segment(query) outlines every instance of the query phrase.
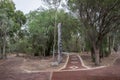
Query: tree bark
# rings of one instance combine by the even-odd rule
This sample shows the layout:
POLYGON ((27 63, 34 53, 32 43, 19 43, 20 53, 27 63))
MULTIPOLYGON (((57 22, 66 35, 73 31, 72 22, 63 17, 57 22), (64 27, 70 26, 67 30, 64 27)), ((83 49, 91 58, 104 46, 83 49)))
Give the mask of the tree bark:
POLYGON ((100 60, 99 49, 95 49, 95 65, 98 66, 100 65, 100 60))
POLYGON ((56 35, 57 35, 56 31, 57 25, 57 20, 56 22, 57 18, 57 7, 56 9, 55 16, 55 20, 54 33, 54 37, 53 50, 53 61, 55 61, 55 54, 56 42, 56 35))
POLYGON ((7 58, 6 51, 6 32, 4 33, 5 35, 3 37, 3 58, 7 58))
POLYGON ((91 54, 92 62, 95 62, 95 53, 93 47, 91 47, 91 54))
POLYGON ((95 53, 95 65, 98 66, 100 65, 100 53, 99 55, 100 50, 97 44, 93 44, 93 48, 95 53))
POLYGON ((111 37, 109 35, 108 40, 108 51, 110 55, 111 53, 111 37))
POLYGON ((0 46, 0 59, 2 59, 2 50, 0 46))

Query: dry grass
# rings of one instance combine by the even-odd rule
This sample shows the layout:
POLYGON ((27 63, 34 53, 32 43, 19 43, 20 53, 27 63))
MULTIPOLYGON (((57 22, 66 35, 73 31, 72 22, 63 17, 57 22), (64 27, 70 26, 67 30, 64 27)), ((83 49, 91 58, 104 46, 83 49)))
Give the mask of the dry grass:
MULTIPOLYGON (((57 66, 54 66, 54 68, 51 64, 53 60, 52 61, 52 56, 46 57, 34 57, 25 55, 21 53, 20 52, 19 57, 16 57, 16 54, 8 54, 8 58, 5 60, 0 60, 0 64, 1 66, 4 62, 5 64, 7 60, 8 61, 12 59, 16 60, 20 58, 21 59, 21 63, 18 62, 19 65, 20 63, 19 69, 25 71, 29 71, 31 72, 34 71, 32 72, 37 71, 51 71, 58 70, 65 65, 67 59, 67 55, 65 54, 63 55, 63 59, 61 63, 57 66)), ((57 59, 57 56, 56 57, 57 59)))
MULTIPOLYGON (((119 54, 120 56, 120 54, 113 53, 107 57, 102 58, 100 65, 103 66, 108 66, 113 65, 114 62, 119 56, 120 58, 119 54)), ((92 61, 91 58, 90 51, 89 53, 83 52, 85 53, 81 53, 80 55, 82 58, 85 65, 91 67, 96 67, 92 61)))
POLYGON ((23 64, 22 63, 22 67, 24 70, 33 71, 52 71, 57 70, 64 66, 64 65, 66 61, 67 57, 68 56, 64 55, 63 60, 61 64, 58 65, 60 66, 54 66, 56 67, 51 66, 52 58, 53 57, 41 58, 43 59, 37 58, 25 58, 23 64))

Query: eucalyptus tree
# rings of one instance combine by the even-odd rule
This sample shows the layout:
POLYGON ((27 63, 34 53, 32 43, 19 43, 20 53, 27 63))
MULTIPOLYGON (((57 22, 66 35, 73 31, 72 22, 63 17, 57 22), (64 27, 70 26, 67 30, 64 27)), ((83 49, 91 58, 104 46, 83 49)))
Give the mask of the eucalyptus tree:
POLYGON ((6 35, 8 23, 7 24, 8 20, 8 17, 5 15, 0 15, 0 20, 1 18, 0 24, 1 38, 2 42, 1 40, 1 52, 2 56, 0 57, 5 58, 6 54, 5 54, 6 40, 6 35))
POLYGON ((56 11, 55 12, 54 15, 55 13, 54 20, 54 39, 53 52, 53 62, 55 59, 55 53, 56 41, 57 37, 56 39, 57 31, 56 33, 57 29, 56 31, 57 27, 57 23, 58 25, 57 20, 57 12, 59 7, 61 3, 61 0, 42 0, 44 1, 52 8, 56 11))
MULTIPOLYGON (((54 16, 55 10, 53 9, 49 9, 51 10, 40 11, 36 11, 30 12, 27 16, 28 21, 27 23, 29 36, 27 37, 29 37, 28 41, 29 41, 33 50, 32 50, 34 54, 35 56, 35 54, 40 55, 38 54, 47 56, 51 55, 52 50, 54 43, 54 16), (35 51, 37 52, 34 52, 35 51)), ((76 32, 78 29, 79 24, 77 19, 70 14, 69 13, 65 13, 65 11, 63 10, 59 10, 57 13, 57 15, 58 19, 56 21, 57 23, 60 22, 62 23, 62 39, 63 49, 66 50, 65 47, 68 46, 70 41, 72 37, 72 34, 76 34, 76 32)))
POLYGON ((91 47, 92 46, 94 54, 95 54, 95 63, 96 65, 100 65, 100 57, 99 59, 100 53, 100 46, 102 43, 103 38, 110 32, 117 29, 120 25, 120 15, 119 11, 120 13, 119 7, 120 9, 120 1, 118 0, 69 0, 68 3, 68 4, 72 10, 78 13, 80 21, 82 22, 85 29, 85 33, 87 33, 86 35, 90 42, 91 47))
POLYGON ((7 42, 9 35, 9 31, 10 29, 13 25, 13 21, 7 17, 6 13, 4 12, 2 12, 2 15, 0 12, 0 21, 1 19, 0 24, 0 32, 1 30, 0 34, 1 38, 0 41, 1 39, 0 43, 1 41, 0 45, 1 43, 0 47, 1 51, 0 49, 1 52, 0 53, 2 54, 1 58, 6 58, 6 52, 7 42), (3 15, 3 13, 4 13, 4 14, 3 15))
POLYGON ((14 5, 12 1, 11 2, 8 0, 4 0, 0 2, 0 29, 1 33, 0 31, 1 39, 0 38, 1 42, 0 50, 1 48, 0 52, 1 51, 0 53, 2 54, 1 58, 6 58, 6 47, 7 41, 6 40, 8 39, 6 39, 8 36, 9 31, 10 27, 12 24, 12 20, 11 20, 9 15, 13 15, 11 13, 13 12, 14 6, 13 8, 14 5), (9 4, 9 5, 8 6, 8 4, 9 4), (9 7, 9 8, 8 9, 8 7, 9 7))
POLYGON ((7 45, 8 41, 10 44, 10 39, 14 37, 12 36, 16 36, 13 34, 15 34, 19 31, 17 30, 20 30, 21 25, 25 23, 26 19, 23 13, 21 12, 20 14, 20 11, 15 11, 15 5, 12 0, 1 0, 0 5, 0 18, 1 16, 0 20, 1 24, 0 23, 1 31, 1 43, 3 43, 3 45, 1 45, 1 47, 3 50, 2 51, 4 55, 6 53, 5 48, 8 47, 7 45))
POLYGON ((48 11, 41 11, 43 12, 35 11, 31 12, 27 15, 28 21, 27 26, 28 24, 28 29, 30 40, 29 40, 32 44, 33 51, 34 55, 41 55, 45 54, 43 55, 48 56, 50 55, 51 48, 52 50, 53 42, 53 30, 52 32, 54 24, 53 20, 54 22, 53 12, 51 12, 47 10, 48 11))

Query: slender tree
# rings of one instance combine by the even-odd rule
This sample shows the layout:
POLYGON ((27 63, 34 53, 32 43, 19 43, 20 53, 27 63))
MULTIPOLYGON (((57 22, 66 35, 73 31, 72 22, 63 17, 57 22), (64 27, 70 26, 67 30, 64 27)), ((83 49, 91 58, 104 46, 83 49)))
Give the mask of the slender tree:
POLYGON ((54 25, 54 38, 53 51, 53 61, 55 61, 55 51, 56 45, 56 41, 57 37, 56 39, 57 31, 57 12, 60 5, 61 0, 43 0, 46 2, 52 7, 55 9, 55 15, 54 22, 55 20, 54 25))
POLYGON ((5 56, 6 56, 5 52, 6 54, 6 47, 8 47, 7 43, 10 42, 10 38, 17 35, 13 35, 16 34, 21 27, 21 25, 25 23, 26 19, 24 15, 23 14, 22 12, 22 16, 18 13, 17 12, 16 10, 15 12, 15 5, 12 0, 2 0, 0 3, 0 29, 1 33, 0 31, 1 37, 1 43, 3 43, 1 46, 1 51, 4 55, 5 56))

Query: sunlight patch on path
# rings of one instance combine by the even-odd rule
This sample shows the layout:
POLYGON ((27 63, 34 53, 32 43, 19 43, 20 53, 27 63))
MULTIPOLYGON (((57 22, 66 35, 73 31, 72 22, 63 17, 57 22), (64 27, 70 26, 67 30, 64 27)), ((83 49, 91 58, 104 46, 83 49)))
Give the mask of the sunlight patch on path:
POLYGON ((80 68, 77 66, 70 66, 69 68, 73 70, 80 68))
POLYGON ((69 63, 76 64, 79 62, 72 61, 69 63))

